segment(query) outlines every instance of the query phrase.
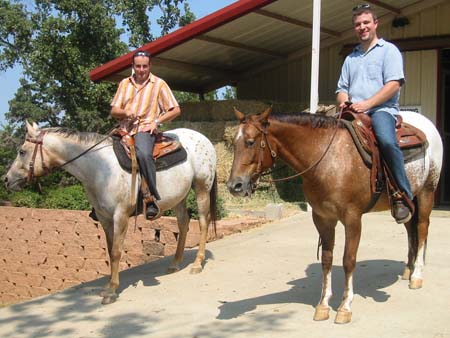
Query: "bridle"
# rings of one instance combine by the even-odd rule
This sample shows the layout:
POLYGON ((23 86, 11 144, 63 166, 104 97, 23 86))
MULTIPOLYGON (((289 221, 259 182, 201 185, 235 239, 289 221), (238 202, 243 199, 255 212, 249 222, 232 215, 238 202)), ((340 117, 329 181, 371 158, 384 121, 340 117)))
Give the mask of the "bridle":
MULTIPOLYGON (((254 176, 259 177, 263 175, 262 169, 262 165, 264 158, 264 154, 267 143, 267 147, 270 151, 271 156, 273 160, 277 157, 277 153, 273 149, 270 144, 268 138, 269 132, 268 130, 269 122, 265 122, 261 123, 262 128, 251 120, 244 120, 240 123, 249 124, 253 126, 262 133, 263 137, 260 143, 260 149, 257 168, 256 172, 251 175, 254 176)), ((334 139, 337 132, 339 123, 341 119, 342 111, 340 109, 337 119, 336 127, 325 150, 321 155, 314 163, 304 170, 293 175, 287 177, 276 179, 271 179, 266 182, 272 183, 277 182, 284 181, 295 178, 304 174, 311 170, 319 164, 325 155, 328 151, 334 139)))
MULTIPOLYGON (((40 154, 42 163, 42 167, 46 175, 50 174, 50 169, 45 165, 43 151, 43 143, 46 132, 45 130, 41 130, 36 138, 27 137, 25 141, 35 144, 32 157, 30 161, 27 180, 27 183, 31 183, 31 182, 35 176, 34 172, 35 166, 35 162, 38 151, 40 154)), ((114 133, 116 129, 114 127, 104 138, 79 154, 73 158, 67 161, 62 164, 52 168, 53 170, 61 168, 66 165, 76 160, 90 151, 108 138, 114 133)))
POLYGON ((268 140, 268 129, 269 124, 268 122, 262 123, 262 129, 260 126, 249 120, 245 120, 241 123, 246 123, 251 125, 257 129, 259 131, 260 131, 263 136, 259 144, 260 149, 258 158, 258 162, 256 172, 252 175, 259 177, 262 173, 262 165, 264 158, 264 153, 266 149, 266 145, 268 146, 267 147, 270 151, 271 158, 274 160, 277 156, 277 154, 273 149, 270 144, 268 140))
POLYGON ((27 182, 30 183, 33 179, 35 175, 34 176, 35 162, 38 151, 40 154, 42 163, 42 167, 46 175, 50 172, 50 169, 46 166, 44 162, 43 147, 43 140, 46 132, 41 130, 36 138, 31 138, 27 137, 26 140, 27 141, 31 143, 35 144, 32 157, 29 165, 27 182))

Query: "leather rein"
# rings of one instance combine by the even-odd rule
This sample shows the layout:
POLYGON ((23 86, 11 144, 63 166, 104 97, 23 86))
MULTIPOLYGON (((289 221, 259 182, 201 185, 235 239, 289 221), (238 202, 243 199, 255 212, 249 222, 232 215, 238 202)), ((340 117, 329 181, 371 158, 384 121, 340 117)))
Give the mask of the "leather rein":
MULTIPOLYGON (((268 148, 270 151, 271 156, 274 160, 277 156, 277 153, 273 149, 270 144, 268 138, 269 133, 268 130, 269 122, 263 123, 261 128, 250 120, 248 120, 242 123, 247 123, 252 125, 264 135, 264 139, 261 139, 260 145, 260 149, 258 161, 257 169, 253 176, 262 176, 270 173, 264 174, 261 169, 264 157, 264 153, 266 148, 266 143, 268 148)), ((304 170, 293 175, 287 177, 276 179, 271 179, 264 182, 270 183, 279 182, 289 180, 295 178, 304 174, 311 170, 319 164, 324 157, 328 151, 336 135, 338 128, 339 123, 341 119, 342 113, 341 109, 337 118, 337 124, 325 150, 321 155, 314 163, 304 170)))

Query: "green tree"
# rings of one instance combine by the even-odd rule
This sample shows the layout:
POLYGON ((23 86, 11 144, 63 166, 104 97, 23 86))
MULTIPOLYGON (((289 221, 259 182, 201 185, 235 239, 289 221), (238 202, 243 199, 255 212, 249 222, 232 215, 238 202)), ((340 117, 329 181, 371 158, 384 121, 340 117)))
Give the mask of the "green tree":
POLYGON ((222 99, 225 100, 230 100, 235 99, 237 98, 237 94, 236 87, 226 86, 224 91, 222 94, 222 99))
POLYGON ((201 99, 200 95, 196 93, 183 92, 179 91, 174 91, 174 95, 179 103, 188 102, 198 102, 202 100, 210 101, 213 100, 217 100, 218 98, 217 91, 212 91, 205 94, 204 95, 203 99, 201 99))
POLYGON ((165 34, 180 24, 184 24, 193 18, 188 6, 184 6, 184 15, 179 7, 185 0, 136 0, 132 1, 120 0, 36 0, 32 1, 0 0, 0 71, 20 65, 23 70, 23 77, 20 81, 21 85, 10 105, 10 110, 6 115, 8 122, 14 125, 22 125, 25 119, 31 120, 52 126, 56 125, 71 127, 79 130, 104 132, 110 129, 114 122, 110 117, 110 101, 116 88, 115 84, 105 82, 98 84, 92 83, 89 78, 89 71, 155 38, 156 34, 152 33, 149 16, 153 10, 158 9, 163 13, 157 22, 161 27, 161 33, 165 34), (128 44, 120 40, 127 31, 128 44))
MULTIPOLYGON (((116 89, 116 84, 105 82, 96 84, 89 80, 89 71, 154 39, 160 34, 165 34, 177 26, 191 22, 195 18, 187 3, 184 3, 184 12, 179 8, 185 0, 49 0, 0 0, 0 72, 19 66, 23 71, 19 87, 6 115, 8 123, 0 135, 3 139, 0 149, 0 176, 4 175, 8 166, 15 157, 17 146, 22 143, 25 131, 24 123, 26 119, 50 126, 63 126, 85 131, 107 132, 116 122, 110 117, 110 101, 116 89), (151 27, 149 16, 155 10, 160 10, 162 14, 158 21, 161 33, 151 27)), ((66 186, 75 184, 75 180, 63 172, 58 171, 42 179, 43 185, 55 185, 66 186)), ((0 187, 0 200, 8 194, 0 187)))

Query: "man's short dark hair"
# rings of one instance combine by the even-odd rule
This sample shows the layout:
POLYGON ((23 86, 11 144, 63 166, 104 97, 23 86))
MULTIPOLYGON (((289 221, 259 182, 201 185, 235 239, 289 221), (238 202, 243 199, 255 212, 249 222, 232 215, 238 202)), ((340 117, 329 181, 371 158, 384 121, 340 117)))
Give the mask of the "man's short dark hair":
POLYGON ((147 58, 151 59, 152 54, 148 52, 143 50, 140 50, 136 52, 133 55, 133 63, 135 58, 140 56, 149 57, 147 58))
POLYGON ((378 19, 376 14, 373 10, 369 4, 359 4, 352 9, 352 22, 353 22, 355 17, 358 16, 363 13, 367 13, 371 14, 375 22, 378 19))

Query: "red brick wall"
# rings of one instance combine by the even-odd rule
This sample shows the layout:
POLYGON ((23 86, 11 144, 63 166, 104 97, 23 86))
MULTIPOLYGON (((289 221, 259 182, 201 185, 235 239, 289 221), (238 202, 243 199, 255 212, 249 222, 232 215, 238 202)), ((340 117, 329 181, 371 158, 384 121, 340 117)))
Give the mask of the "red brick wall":
MULTIPOLYGON (((104 232, 100 224, 92 221, 88 216, 88 212, 82 211, 35 209, 7 207, 0 207, 0 306, 15 303, 35 297, 48 294, 88 281, 108 275, 110 271, 104 232)), ((124 245, 124 250, 120 265, 121 271, 175 253, 178 228, 175 218, 164 217, 152 222, 146 221, 140 216, 135 227, 134 218, 130 218, 128 230, 124 245)), ((254 219, 224 220, 218 222, 217 231, 218 237, 260 225, 261 220, 254 219)), ((191 221, 187 239, 186 248, 198 246, 199 234, 198 221, 191 221)), ((213 239, 211 228, 209 238, 213 239)))

